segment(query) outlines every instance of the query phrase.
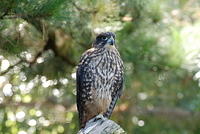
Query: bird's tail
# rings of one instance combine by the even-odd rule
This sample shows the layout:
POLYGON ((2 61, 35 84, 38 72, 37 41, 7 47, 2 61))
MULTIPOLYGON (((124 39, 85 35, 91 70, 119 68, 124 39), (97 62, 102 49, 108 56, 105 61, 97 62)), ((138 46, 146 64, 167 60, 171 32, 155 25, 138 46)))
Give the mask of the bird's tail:
POLYGON ((107 110, 103 115, 104 117, 109 118, 110 118, 111 115, 113 111, 117 101, 119 97, 119 96, 115 97, 114 97, 111 102, 108 109, 107 110))

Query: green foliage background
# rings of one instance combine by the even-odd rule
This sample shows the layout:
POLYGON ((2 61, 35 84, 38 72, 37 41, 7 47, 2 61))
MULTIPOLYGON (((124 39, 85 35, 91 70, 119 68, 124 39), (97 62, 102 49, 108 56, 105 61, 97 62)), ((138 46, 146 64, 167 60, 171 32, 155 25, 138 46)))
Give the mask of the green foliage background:
POLYGON ((200 133, 200 65, 200 0, 167 0, 163 1, 157 0, 78 0, 74 1, 70 0, 0 0, 0 11, 0 134, 69 134, 78 132, 78 119, 76 109, 75 73, 77 64, 81 55, 86 49, 90 48, 93 41, 98 33, 106 31, 112 31, 116 33, 116 42, 125 66, 125 82, 123 95, 117 105, 111 119, 121 125, 127 133, 134 134, 196 134, 200 133))

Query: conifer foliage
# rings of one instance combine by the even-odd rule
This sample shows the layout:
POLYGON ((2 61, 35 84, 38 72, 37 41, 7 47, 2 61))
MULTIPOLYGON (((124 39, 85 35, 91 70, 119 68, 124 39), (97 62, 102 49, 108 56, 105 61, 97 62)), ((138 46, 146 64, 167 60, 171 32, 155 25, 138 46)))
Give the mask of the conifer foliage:
POLYGON ((86 49, 90 48, 95 37, 98 33, 106 31, 111 31, 116 33, 116 40, 117 46, 125 65, 125 89, 121 100, 115 110, 111 119, 116 122, 128 133, 147 134, 151 133, 156 134, 196 134, 200 133, 200 127, 199 123, 200 119, 200 63, 199 57, 200 49, 199 45, 200 39, 200 2, 197 0, 166 0, 164 1, 156 0, 48 0, 1 0, 0 3, 0 133, 5 134, 69 134, 78 132, 78 118, 76 110, 75 70, 81 55, 86 49))

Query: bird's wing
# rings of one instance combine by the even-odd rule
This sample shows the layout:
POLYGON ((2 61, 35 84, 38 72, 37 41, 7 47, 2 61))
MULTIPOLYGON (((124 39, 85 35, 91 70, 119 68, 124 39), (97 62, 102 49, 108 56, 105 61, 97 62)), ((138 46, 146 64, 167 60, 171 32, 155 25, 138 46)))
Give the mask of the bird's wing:
POLYGON ((113 111, 117 101, 120 97, 122 93, 123 87, 123 80, 124 82, 123 73, 124 75, 123 69, 124 71, 123 63, 120 57, 118 55, 118 60, 116 61, 118 61, 117 65, 119 66, 117 70, 115 72, 115 76, 112 87, 111 86, 112 91, 111 96, 112 100, 111 98, 111 102, 108 109, 107 110, 104 114, 105 117, 109 118, 111 116, 112 112, 113 111))
POLYGON ((83 118, 85 113, 84 113, 86 109, 85 108, 85 102, 90 99, 88 93, 90 93, 90 91, 92 86, 91 77, 90 79, 92 73, 89 71, 91 70, 89 64, 87 63, 89 63, 91 59, 91 54, 95 51, 93 50, 87 50, 82 56, 79 64, 77 69, 76 76, 77 93, 77 107, 79 115, 79 120, 81 128, 82 127, 84 123, 83 121, 85 120, 83 118))

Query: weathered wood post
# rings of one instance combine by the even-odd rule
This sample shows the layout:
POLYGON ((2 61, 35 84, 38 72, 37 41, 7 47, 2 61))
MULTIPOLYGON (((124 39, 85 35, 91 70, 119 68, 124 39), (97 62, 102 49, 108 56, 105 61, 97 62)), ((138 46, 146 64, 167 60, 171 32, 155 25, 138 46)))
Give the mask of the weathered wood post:
POLYGON ((101 115, 98 115, 87 122, 85 128, 83 128, 76 134, 126 134, 126 132, 116 123, 115 122, 104 117, 100 114, 101 115))

